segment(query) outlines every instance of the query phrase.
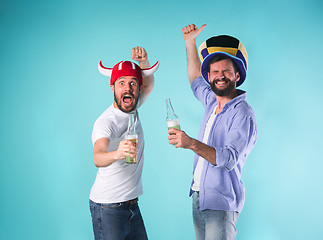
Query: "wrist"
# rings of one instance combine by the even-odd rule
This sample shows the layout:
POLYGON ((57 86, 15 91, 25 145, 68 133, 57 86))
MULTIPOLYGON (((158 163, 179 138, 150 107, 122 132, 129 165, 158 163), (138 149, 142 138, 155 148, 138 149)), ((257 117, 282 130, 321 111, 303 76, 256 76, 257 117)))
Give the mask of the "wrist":
POLYGON ((122 159, 122 158, 118 151, 117 150, 112 152, 112 157, 113 161, 117 161, 122 159))
POLYGON ((141 68, 146 68, 150 67, 150 65, 148 59, 147 60, 143 60, 139 61, 138 62, 141 68))
POLYGON ((190 144, 189 149, 193 150, 194 152, 196 150, 197 146, 197 140, 193 138, 190 138, 190 144))
POLYGON ((185 39, 185 42, 186 46, 194 46, 194 48, 196 44, 195 39, 196 38, 192 39, 185 39))

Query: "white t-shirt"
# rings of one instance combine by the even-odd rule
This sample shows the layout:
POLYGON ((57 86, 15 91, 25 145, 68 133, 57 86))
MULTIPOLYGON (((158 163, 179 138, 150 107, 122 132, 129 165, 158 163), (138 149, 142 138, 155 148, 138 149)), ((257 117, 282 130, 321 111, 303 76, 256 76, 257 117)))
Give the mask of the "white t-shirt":
MULTIPOLYGON (((144 143, 144 139, 142 127, 139 118, 137 110, 131 112, 135 114, 135 119, 136 131, 138 135, 138 159, 136 164, 129 164, 125 163, 125 159, 119 160, 108 166, 99 168, 97 174, 95 181, 91 189, 90 196, 90 200, 97 203, 114 203, 127 201, 139 197, 143 193, 142 188, 141 177, 144 159, 143 155, 144 143)), ((108 109, 107 108, 96 121, 93 128, 92 137, 92 141, 93 145, 99 138, 107 138, 110 140, 108 149, 107 150, 108 152, 117 150, 119 145, 120 141, 124 140, 128 125, 129 118, 129 114, 125 113, 111 105, 108 109)))
MULTIPOLYGON (((191 188, 194 191, 199 191, 201 176, 205 159, 200 156, 198 160, 198 162, 194 172, 194 177, 193 175, 194 182, 191 188)), ((203 143, 207 144, 207 143, 211 128, 214 122, 216 116, 215 112, 217 107, 216 105, 206 125, 203 138, 203 143)))

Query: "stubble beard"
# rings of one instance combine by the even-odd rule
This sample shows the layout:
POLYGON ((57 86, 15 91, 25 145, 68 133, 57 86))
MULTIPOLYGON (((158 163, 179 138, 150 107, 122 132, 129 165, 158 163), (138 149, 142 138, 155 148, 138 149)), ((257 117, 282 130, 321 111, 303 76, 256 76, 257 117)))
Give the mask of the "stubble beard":
POLYGON ((116 95, 114 91, 114 100, 117 105, 118 108, 122 111, 126 113, 128 113, 136 109, 138 101, 139 96, 135 98, 134 94, 130 92, 126 93, 132 96, 134 101, 133 107, 129 110, 122 107, 122 100, 123 94, 119 99, 116 95))

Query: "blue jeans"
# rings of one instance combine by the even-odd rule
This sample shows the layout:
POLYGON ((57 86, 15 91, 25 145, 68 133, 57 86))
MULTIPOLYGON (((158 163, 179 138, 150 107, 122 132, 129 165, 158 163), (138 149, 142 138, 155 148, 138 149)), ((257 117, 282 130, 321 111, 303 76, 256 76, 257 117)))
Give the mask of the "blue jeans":
POLYGON ((235 226, 239 216, 238 212, 227 211, 213 210, 200 210, 199 203, 199 194, 195 191, 192 196, 193 200, 193 218, 196 240, 234 240, 236 236, 237 231, 235 226))
POLYGON ((90 200, 90 208, 92 219, 93 228, 95 240, 144 240, 148 239, 144 224, 139 208, 138 203, 111 203, 113 204, 96 203, 90 200))

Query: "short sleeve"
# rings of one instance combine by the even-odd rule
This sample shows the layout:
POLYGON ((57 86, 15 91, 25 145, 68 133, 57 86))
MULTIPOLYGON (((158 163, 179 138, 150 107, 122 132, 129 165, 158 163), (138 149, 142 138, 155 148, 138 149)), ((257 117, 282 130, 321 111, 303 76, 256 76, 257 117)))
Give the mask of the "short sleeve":
POLYGON ((104 137, 109 139, 113 139, 114 137, 114 133, 113 129, 115 129, 110 125, 113 124, 105 119, 98 119, 95 123, 93 128, 92 135, 92 144, 94 145, 97 140, 104 137))

